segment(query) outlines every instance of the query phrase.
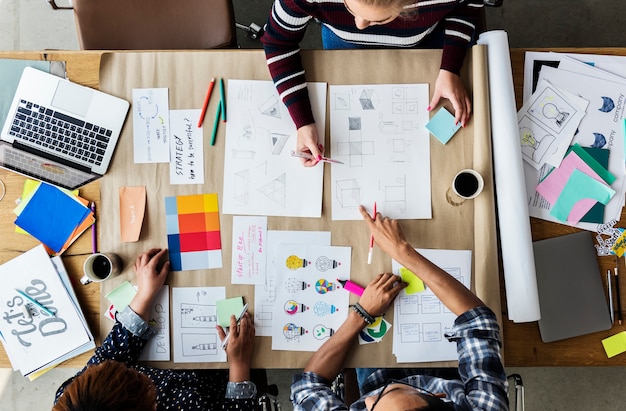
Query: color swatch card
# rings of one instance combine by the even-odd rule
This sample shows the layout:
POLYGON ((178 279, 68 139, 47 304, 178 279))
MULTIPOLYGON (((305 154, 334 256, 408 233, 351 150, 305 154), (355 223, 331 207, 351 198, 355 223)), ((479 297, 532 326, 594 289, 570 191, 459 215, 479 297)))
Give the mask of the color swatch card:
POLYGON ((216 268, 222 268, 221 239, 217 193, 209 194, 192 195, 165 197, 166 221, 166 229, 171 267, 172 271, 194 270, 216 268))

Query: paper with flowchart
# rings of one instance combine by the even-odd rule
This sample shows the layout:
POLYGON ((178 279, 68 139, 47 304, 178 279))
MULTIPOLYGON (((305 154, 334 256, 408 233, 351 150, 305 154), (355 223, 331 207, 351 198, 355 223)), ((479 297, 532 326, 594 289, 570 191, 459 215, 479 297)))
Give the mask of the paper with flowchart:
POLYGON ((349 293, 338 285, 337 278, 349 279, 351 262, 351 247, 292 245, 281 245, 276 250, 276 301, 273 312, 274 322, 272 329, 272 350, 316 351, 341 325, 348 316, 349 293))
POLYGON ((226 353, 221 347, 221 342, 216 330, 217 318, 216 301, 225 299, 225 287, 172 287, 172 302, 173 360, 177 363, 218 362, 226 362, 226 353))
POLYGON ((169 134, 169 113, 168 88, 138 88, 132 90, 133 96, 133 129, 134 163, 149 163, 170 162, 169 134))
POLYGON ((275 269, 276 265, 275 253, 277 248, 283 244, 293 244, 330 246, 331 242, 331 233, 319 231, 285 231, 269 230, 267 233, 267 257, 265 279, 264 285, 255 285, 254 312, 254 318, 256 333, 257 336, 272 336, 272 330, 274 305, 276 301, 276 273, 275 269))
POLYGON ((231 284, 264 284, 266 276, 267 252, 267 217, 263 216, 233 216, 232 225, 232 251, 231 284))
MULTIPOLYGON (((323 167, 303 167, 299 159, 292 157, 291 152, 296 147, 296 128, 278 94, 272 81, 238 80, 229 80, 227 102, 228 120, 226 128, 226 137, 224 163, 223 213, 231 214, 301 217, 320 217, 322 204, 323 167)), ((319 137, 324 136, 325 122, 326 83, 308 83, 309 95, 319 137)))
MULTIPOLYGON (((619 194, 614 196, 605 207, 604 222, 619 218, 623 204, 624 183, 626 182, 626 174, 624 168, 624 106, 626 102, 626 85, 605 80, 574 72, 557 69, 550 67, 543 67, 540 74, 540 79, 544 79, 558 88, 580 96, 590 102, 589 110, 582 120, 572 143, 577 143, 584 147, 588 146, 606 149, 610 150, 608 170, 617 178, 611 185, 611 188, 619 194)), ((525 163, 524 168, 529 215, 549 221, 558 222, 591 231, 596 231, 597 224, 581 222, 562 222, 550 214, 550 204, 536 190, 537 183, 541 182, 552 168, 548 166, 544 166, 538 170, 525 163)))
POLYGON ((332 220, 362 220, 357 207, 362 204, 370 205, 376 202, 385 215, 395 219, 427 219, 432 218, 430 164, 430 136, 425 126, 429 120, 428 106, 429 102, 428 84, 389 84, 385 85, 372 85, 330 86, 330 130, 331 140, 330 153, 331 157, 344 163, 331 165, 332 220))
POLYGON ((203 140, 203 129, 196 126, 197 118, 199 117, 201 110, 193 109, 191 110, 174 110, 170 111, 170 127, 171 131, 170 148, 170 184, 204 184, 204 163, 203 140))
MULTIPOLYGON (((456 348, 456 344, 448 341, 444 334, 451 329, 457 316, 447 308, 427 286, 425 291, 409 295, 403 289, 394 302, 393 346, 392 351, 396 356, 398 363, 409 362, 452 361, 458 359, 456 348)), ((415 249, 422 255, 458 280, 469 289, 471 285, 471 250, 451 250, 415 249)), ((392 272, 398 274, 402 266, 392 259, 392 272)))

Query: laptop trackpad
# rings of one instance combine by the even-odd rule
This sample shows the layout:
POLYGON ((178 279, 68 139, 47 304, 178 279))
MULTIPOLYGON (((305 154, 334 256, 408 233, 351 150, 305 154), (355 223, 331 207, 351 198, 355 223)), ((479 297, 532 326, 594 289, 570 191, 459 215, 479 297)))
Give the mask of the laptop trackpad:
POLYGON ((52 101, 53 106, 62 110, 70 112, 78 116, 85 117, 90 105, 94 92, 89 88, 73 84, 67 81, 59 81, 56 92, 52 101))

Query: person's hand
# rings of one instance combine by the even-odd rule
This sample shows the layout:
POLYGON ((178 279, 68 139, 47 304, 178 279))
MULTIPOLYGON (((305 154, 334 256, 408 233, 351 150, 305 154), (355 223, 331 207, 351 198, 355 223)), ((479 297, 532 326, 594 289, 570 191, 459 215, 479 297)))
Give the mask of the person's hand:
POLYGON ((297 131, 297 143, 296 148, 297 152, 310 153, 314 159, 302 159, 302 164, 306 167, 311 167, 317 165, 323 155, 324 150, 323 145, 319 144, 318 135, 315 124, 309 124, 299 128, 297 131))
POLYGON ((375 244, 386 253, 399 262, 401 256, 415 251, 408 243, 405 238, 401 228, 397 220, 391 219, 387 217, 383 217, 380 213, 377 213, 374 221, 370 216, 362 205, 358 207, 363 218, 366 222, 371 233, 374 237, 375 244))
POLYGON ((145 319, 149 316, 151 303, 153 299, 163 286, 169 272, 170 264, 169 260, 160 265, 161 258, 167 253, 167 249, 163 249, 153 248, 139 255, 135 261, 134 268, 138 290, 131 304, 131 308, 139 315, 145 319))
MULTIPOLYGON (((230 381, 244 381, 248 380, 254 347, 255 337, 255 328, 248 312, 246 312, 240 321, 239 325, 237 325, 236 317, 231 314, 229 331, 230 336, 225 349, 230 367, 230 381)), ((222 342, 226 337, 226 331, 218 324, 217 331, 222 342)))
POLYGON ((431 110, 437 106, 442 97, 448 99, 453 104, 455 119, 455 124, 461 123, 464 128, 471 116, 471 101, 465 88, 460 76, 446 70, 441 69, 435 83, 434 93, 428 110, 431 110))
POLYGON ((372 280, 365 289, 358 302, 366 312, 375 317, 383 314, 393 301, 401 290, 405 288, 407 284, 403 282, 401 278, 391 273, 382 273, 372 280))

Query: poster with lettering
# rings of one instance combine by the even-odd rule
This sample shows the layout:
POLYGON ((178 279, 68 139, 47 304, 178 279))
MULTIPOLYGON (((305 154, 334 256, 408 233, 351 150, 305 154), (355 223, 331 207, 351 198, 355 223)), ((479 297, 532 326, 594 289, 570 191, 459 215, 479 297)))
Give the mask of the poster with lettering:
POLYGON ((266 251, 267 233, 267 217, 247 216, 233 216, 232 255, 231 284, 265 284, 266 270, 267 255, 266 251))
POLYGON ((90 335, 51 260, 41 244, 0 266, 0 330, 7 353, 14 369, 18 369, 25 375, 46 365, 91 341, 90 335))
POLYGON ((170 144, 170 184, 204 184, 204 179, 203 136, 203 128, 197 128, 197 120, 202 110, 170 110, 170 131, 171 135, 170 144))

